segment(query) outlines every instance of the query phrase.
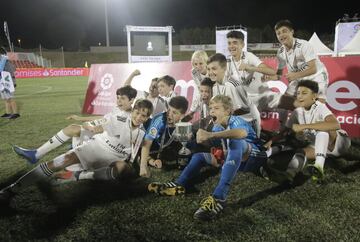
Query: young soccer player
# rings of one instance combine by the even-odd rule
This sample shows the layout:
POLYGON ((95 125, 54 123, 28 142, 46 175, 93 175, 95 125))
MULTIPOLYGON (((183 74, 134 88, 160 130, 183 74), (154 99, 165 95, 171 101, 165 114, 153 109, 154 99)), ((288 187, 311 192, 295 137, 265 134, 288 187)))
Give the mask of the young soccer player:
POLYGON ((150 171, 147 164, 154 166, 158 168, 162 168, 163 162, 171 160, 176 160, 178 152, 182 146, 178 141, 174 141, 175 124, 179 122, 183 118, 188 107, 188 102, 185 97, 181 96, 177 96, 170 99, 168 111, 160 113, 153 118, 149 127, 148 127, 141 152, 141 167, 140 174, 145 177, 150 177, 150 171))
POLYGON ((39 164, 33 169, 13 183, 0 191, 0 201, 6 202, 14 195, 22 189, 27 187, 40 181, 46 181, 48 177, 51 177, 54 173, 74 164, 80 164, 86 171, 94 171, 91 173, 87 173, 88 176, 92 175, 93 179, 106 180, 121 178, 134 174, 134 158, 142 142, 145 132, 141 126, 149 117, 152 112, 152 105, 149 100, 139 99, 135 104, 130 116, 112 116, 109 122, 102 125, 91 128, 91 131, 98 134, 94 135, 90 140, 68 152, 57 157, 51 161, 39 164))
POLYGON ((253 102, 249 99, 248 95, 241 83, 231 78, 227 79, 226 75, 227 62, 226 58, 223 54, 217 53, 209 57, 207 68, 208 66, 208 74, 210 78, 214 83, 213 90, 213 95, 225 95, 230 97, 234 105, 234 114, 239 115, 243 118, 248 122, 252 123, 257 135, 260 136, 261 125, 260 127, 261 121, 260 114, 257 108, 253 102))
POLYGON ((16 84, 15 71, 16 69, 14 65, 8 60, 6 48, 2 47, 0 49, 0 78, 1 76, 1 72, 4 71, 10 73, 9 79, 11 76, 12 82, 12 84, 14 88, 11 92, 10 89, 4 88, 4 90, 0 91, 0 97, 5 100, 5 113, 2 115, 0 117, 5 118, 11 119, 15 119, 20 117, 15 99, 15 90, 16 84))
POLYGON ((208 56, 206 52, 202 50, 198 50, 194 52, 191 58, 192 70, 192 76, 195 83, 199 88, 200 85, 202 80, 206 77, 207 73, 207 66, 208 56))
MULTIPOLYGON (((91 125, 83 125, 71 124, 60 131, 41 146, 36 149, 25 149, 15 145, 13 148, 16 153, 24 158, 29 162, 33 164, 37 163, 39 159, 52 150, 58 147, 63 144, 72 137, 76 137, 76 145, 73 141, 73 147, 75 147, 84 140, 88 139, 94 134, 88 130, 91 125)), ((104 116, 104 118, 92 121, 92 125, 95 126, 101 125, 107 122, 113 116, 127 116, 130 114, 131 106, 135 99, 136 95, 136 89, 129 86, 125 86, 117 90, 117 106, 109 113, 104 116)))
POLYGON ((283 108, 289 110, 293 110, 294 108, 293 103, 295 98, 282 95, 271 90, 266 82, 263 81, 263 75, 275 75, 276 71, 264 63, 256 56, 253 53, 243 50, 244 46, 244 36, 242 32, 238 31, 230 31, 227 35, 228 50, 232 56, 228 59, 227 72, 227 79, 231 78, 239 82, 243 86, 249 97, 255 105, 260 111, 267 110, 272 110, 276 108, 283 108))
POLYGON ((214 219, 224 208, 231 184, 235 176, 238 171, 259 173, 260 167, 265 163, 267 158, 265 152, 260 151, 260 146, 257 142, 258 140, 254 131, 250 124, 240 117, 231 115, 233 109, 233 105, 230 97, 222 95, 217 95, 210 100, 210 114, 215 122, 212 132, 208 132, 204 130, 199 130, 197 136, 197 142, 201 143, 210 139, 220 140, 222 145, 225 157, 222 157, 217 154, 207 153, 197 153, 193 155, 190 162, 183 171, 180 176, 175 182, 159 183, 155 182, 148 185, 149 192, 155 192, 161 195, 175 195, 185 193, 186 188, 190 185, 190 180, 199 174, 201 168, 208 165, 212 165, 218 167, 222 165, 220 180, 212 195, 206 198, 201 202, 200 207, 194 214, 194 219, 207 220, 214 219))
MULTIPOLYGON (((305 167, 305 172, 310 174, 314 180, 323 178, 324 174, 323 168, 327 155, 334 156, 340 156, 346 152, 350 146, 351 142, 350 139, 345 131, 340 129, 340 125, 333 113, 329 110, 325 104, 317 100, 319 91, 318 83, 310 80, 303 80, 298 83, 296 96, 298 105, 299 107, 294 110, 287 123, 288 129, 284 131, 274 139, 277 139, 286 134, 291 130, 296 133, 296 138, 303 140, 308 141, 310 144, 304 148, 298 150, 289 164, 289 169, 300 171, 305 167), (314 160, 314 164, 308 163, 314 160)), ((272 141, 270 141, 267 146, 271 145, 272 141)))
POLYGON ((293 96, 296 94, 296 88, 300 80, 311 80, 316 82, 319 87, 318 100, 322 102, 326 102, 326 91, 328 83, 328 74, 325 66, 319 59, 310 43, 307 41, 300 39, 294 37, 294 29, 292 23, 288 20, 279 20, 274 27, 277 38, 281 45, 278 51, 277 56, 279 62, 277 73, 278 77, 274 79, 280 79, 284 68, 287 67, 288 72, 285 76, 289 82, 286 93, 293 96))
MULTIPOLYGON (((176 82, 174 78, 168 75, 164 75, 166 76, 159 77, 157 86, 159 94, 159 96, 165 103, 166 109, 169 107, 168 105, 171 98, 176 96, 176 92, 175 94, 174 89, 175 88, 176 82)), ((166 110, 162 110, 165 111, 167 111, 166 110)))

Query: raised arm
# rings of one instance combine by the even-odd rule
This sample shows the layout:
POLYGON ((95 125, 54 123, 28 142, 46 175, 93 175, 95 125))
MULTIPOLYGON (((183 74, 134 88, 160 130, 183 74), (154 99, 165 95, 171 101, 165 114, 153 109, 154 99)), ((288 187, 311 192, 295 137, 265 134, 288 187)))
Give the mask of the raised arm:
POLYGON ((124 84, 124 86, 128 86, 129 84, 131 87, 131 83, 134 77, 139 75, 142 73, 137 69, 135 70, 131 73, 127 79, 124 84))

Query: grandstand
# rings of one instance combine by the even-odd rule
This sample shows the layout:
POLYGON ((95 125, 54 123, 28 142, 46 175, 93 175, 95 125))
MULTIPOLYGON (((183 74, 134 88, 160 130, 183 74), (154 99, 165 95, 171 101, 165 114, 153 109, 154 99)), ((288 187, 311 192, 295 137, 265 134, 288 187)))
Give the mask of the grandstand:
POLYGON ((28 60, 11 60, 11 62, 17 69, 20 68, 42 68, 42 66, 36 64, 28 60))

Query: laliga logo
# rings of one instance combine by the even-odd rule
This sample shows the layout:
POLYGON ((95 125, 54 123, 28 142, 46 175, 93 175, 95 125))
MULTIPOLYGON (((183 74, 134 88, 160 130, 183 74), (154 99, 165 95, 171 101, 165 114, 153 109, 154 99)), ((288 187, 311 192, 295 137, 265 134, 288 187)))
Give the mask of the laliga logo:
POLYGON ((109 73, 106 73, 102 78, 100 82, 100 85, 103 90, 105 90, 109 89, 112 85, 114 81, 113 75, 109 73))

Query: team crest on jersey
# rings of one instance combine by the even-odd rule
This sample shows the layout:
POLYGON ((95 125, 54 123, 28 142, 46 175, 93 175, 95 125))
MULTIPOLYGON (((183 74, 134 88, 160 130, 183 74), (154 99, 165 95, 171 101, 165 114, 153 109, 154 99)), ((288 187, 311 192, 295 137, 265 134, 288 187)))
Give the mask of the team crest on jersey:
POLYGON ((117 120, 122 122, 126 122, 127 118, 123 116, 117 116, 117 120))
POLYGON ((157 133, 157 129, 154 127, 152 127, 149 132, 152 137, 156 137, 157 133))

